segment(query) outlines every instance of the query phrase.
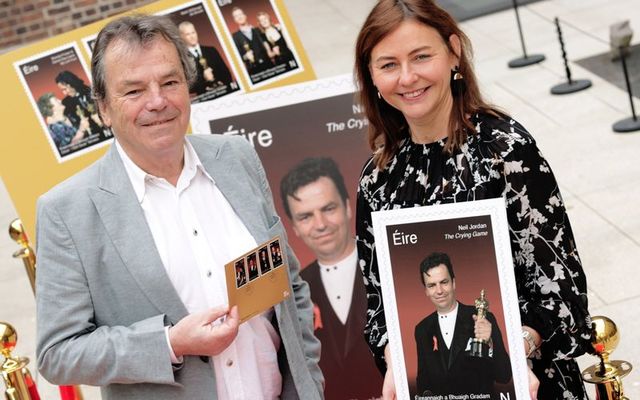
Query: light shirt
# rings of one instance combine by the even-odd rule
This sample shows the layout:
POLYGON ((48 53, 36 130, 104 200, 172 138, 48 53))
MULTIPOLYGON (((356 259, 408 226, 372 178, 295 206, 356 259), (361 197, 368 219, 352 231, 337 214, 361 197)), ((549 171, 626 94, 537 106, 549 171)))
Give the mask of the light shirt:
POLYGON ((253 26, 249 25, 245 25, 240 27, 240 30, 244 35, 246 37, 250 40, 252 40, 253 26))
POLYGON ((321 280, 333 310, 343 325, 345 325, 347 320, 351 304, 353 293, 354 280, 356 276, 357 264, 358 259, 357 254, 357 248, 354 247, 354 250, 344 259, 333 265, 325 265, 319 262, 321 280))
MULTIPOLYGON (((228 304, 224 264, 256 247, 256 242, 204 168, 190 143, 185 140, 183 169, 175 187, 165 180, 146 173, 129 158, 116 140, 116 146, 144 213, 162 262, 168 276, 189 313, 200 311, 216 306, 228 304)), ((277 361, 280 338, 269 320, 273 314, 273 309, 240 325, 237 337, 230 346, 217 356, 211 357, 215 372, 218 398, 225 400, 264 399, 278 399, 282 389, 282 380, 277 361)))
POLYGON ((458 308, 458 304, 456 301, 455 309, 445 314, 438 313, 438 321, 441 333, 444 340, 447 348, 450 349, 454 333, 457 316, 458 308))
POLYGON ((202 52, 199 44, 193 47, 189 47, 188 49, 192 56, 196 58, 200 58, 202 56, 202 52))
POLYGON ((269 42, 274 43, 281 39, 282 36, 279 30, 273 26, 270 26, 264 30, 264 33, 269 42))

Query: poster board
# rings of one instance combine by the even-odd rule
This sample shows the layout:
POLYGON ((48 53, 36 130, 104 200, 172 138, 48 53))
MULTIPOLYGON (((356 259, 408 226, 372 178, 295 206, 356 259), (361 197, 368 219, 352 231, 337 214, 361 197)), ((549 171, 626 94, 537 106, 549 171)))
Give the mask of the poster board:
POLYGON ((425 400, 474 398, 479 399, 527 399, 529 395, 526 359, 521 334, 521 326, 504 198, 374 212, 372 216, 393 371, 398 400, 418 399, 425 400), (506 354, 501 358, 505 363, 510 362, 511 373, 489 383, 490 389, 459 391, 465 381, 457 378, 456 383, 437 386, 440 382, 429 382, 428 377, 438 374, 435 361, 447 351, 452 363, 466 363, 459 371, 466 371, 465 380, 472 380, 477 373, 500 360, 497 343, 491 344, 494 351, 491 360, 476 361, 469 354, 473 333, 473 321, 469 315, 466 320, 456 320, 451 343, 446 346, 441 326, 442 313, 436 313, 436 304, 447 290, 432 295, 436 300, 430 298, 425 285, 436 284, 421 274, 421 264, 436 252, 448 255, 454 274, 453 294, 458 303, 457 318, 461 318, 463 305, 474 306, 483 289, 489 302, 489 309, 498 324, 491 329, 500 331, 506 354), (460 327, 469 324, 471 333, 459 339, 460 327), (461 343, 456 352, 456 343, 461 343))
MULTIPOLYGON (((107 139, 85 151, 78 151, 76 156, 61 156, 52 145, 40 113, 26 89, 16 68, 28 60, 63 46, 72 46, 78 57, 87 77, 91 75, 86 67, 90 64, 89 48, 97 33, 112 17, 15 50, 0 56, 0 84, 4 90, 0 100, 0 111, 2 115, 3 126, 0 136, 0 167, 3 181, 27 232, 35 237, 35 207, 37 198, 54 186, 97 160, 104 152, 111 139, 107 139)), ((312 80, 315 75, 282 1, 274 0, 270 6, 277 10, 279 21, 287 27, 288 35, 302 67, 299 72, 267 81, 259 90, 312 80)), ((168 13, 184 7, 186 2, 179 0, 162 0, 131 11, 133 13, 168 13)), ((219 18, 211 11, 211 18, 220 36, 219 44, 230 57, 229 69, 240 71, 240 62, 229 49, 232 45, 231 38, 224 34, 219 18)), ((238 73, 238 86, 247 92, 252 91, 245 77, 238 73)), ((215 6, 212 0, 201 0, 209 11, 215 6)), ((52 86, 52 91, 60 98, 65 97, 58 87, 52 86)), ((224 0, 226 4, 235 0, 224 0)), ((224 97, 210 101, 220 101, 224 97)))
MULTIPOLYGON (((362 167, 371 154, 366 138, 368 123, 358 102, 351 74, 334 77, 238 96, 216 103, 194 105, 191 122, 194 132, 240 136, 253 145, 262 163, 273 194, 275 208, 287 232, 287 240, 300 262, 302 278, 308 282, 314 309, 314 333, 322 343, 320 363, 325 379, 325 398, 371 399, 380 397, 383 377, 377 369, 363 336, 366 311, 366 295, 362 276, 357 263, 357 252, 342 259, 340 267, 333 265, 332 270, 340 269, 354 272, 345 279, 353 279, 352 290, 338 295, 348 303, 345 328, 341 329, 336 310, 328 301, 329 291, 319 276, 322 272, 317 251, 341 248, 343 236, 334 232, 347 232, 346 239, 354 244, 355 203, 358 181, 362 167), (337 165, 347 193, 346 201, 337 194, 331 198, 331 185, 322 186, 322 194, 314 197, 323 205, 322 210, 335 210, 329 223, 325 225, 332 234, 324 236, 318 243, 311 233, 323 224, 310 229, 294 229, 295 224, 285 211, 281 188, 281 184, 289 174, 310 158, 323 160, 330 159, 337 165), (337 200, 327 206, 327 197, 337 200), (357 377, 350 374, 354 370, 358 371, 357 377), (352 213, 343 212, 348 207, 352 213)), ((318 203, 305 203, 305 207, 319 207, 318 203)))

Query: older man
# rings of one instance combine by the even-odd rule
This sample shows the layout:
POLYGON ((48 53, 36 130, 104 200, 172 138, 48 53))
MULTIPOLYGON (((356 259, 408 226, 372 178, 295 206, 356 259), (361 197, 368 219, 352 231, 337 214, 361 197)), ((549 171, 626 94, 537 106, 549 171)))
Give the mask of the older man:
POLYGON ((188 87, 195 75, 193 61, 174 24, 163 16, 132 16, 114 20, 101 31, 96 42, 92 62, 94 92, 104 123, 112 128, 117 139, 102 159, 38 199, 37 238, 39 265, 37 284, 38 339, 37 354, 39 369, 48 380, 57 384, 87 384, 101 386, 104 399, 321 399, 323 380, 318 366, 319 344, 312 334, 312 308, 307 285, 300 279, 298 262, 286 245, 293 296, 240 326, 237 309, 228 309, 223 264, 274 236, 285 234, 273 207, 271 194, 261 165, 250 145, 245 140, 214 136, 185 138, 190 110, 188 87))
POLYGON ((189 52, 195 61, 196 73, 196 78, 191 87, 192 94, 200 95, 219 87, 231 84, 233 80, 232 76, 223 59, 215 47, 208 46, 204 46, 199 43, 199 37, 194 25, 189 21, 184 21, 177 25, 182 39, 188 47, 189 52))

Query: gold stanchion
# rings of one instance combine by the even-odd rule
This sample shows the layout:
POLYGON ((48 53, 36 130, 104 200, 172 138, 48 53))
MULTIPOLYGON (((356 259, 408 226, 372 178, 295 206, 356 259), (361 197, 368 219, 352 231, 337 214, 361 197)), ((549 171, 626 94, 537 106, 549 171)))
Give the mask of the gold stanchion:
POLYGON ((596 354, 600 358, 600 362, 586 369, 582 372, 583 380, 596 385, 596 400, 629 400, 624 395, 622 382, 622 378, 628 375, 632 370, 632 366, 628 361, 616 360, 610 361, 609 356, 617 346, 620 339, 619 332, 615 323, 609 318, 602 316, 594 316, 592 319, 592 344, 596 354))
POLYGON ((27 273, 32 290, 35 296, 36 256, 35 258, 35 253, 31 247, 27 236, 20 219, 14 219, 9 226, 9 236, 22 247, 13 254, 13 258, 21 258, 25 266, 26 273, 27 273))
MULTIPOLYGON (((9 234, 12 239, 22 247, 13 254, 13 258, 22 258, 28 278, 34 295, 36 291, 35 285, 36 271, 36 256, 34 251, 30 244, 29 240, 22 223, 20 219, 16 219, 9 224, 9 234)), ((83 400, 83 396, 79 386, 59 386, 60 395, 62 400, 83 400)), ((27 379, 32 381, 30 374, 27 372, 27 379)), ((9 400, 14 400, 12 397, 8 397, 9 400)), ((21 396, 15 399, 21 400, 21 396)))
POLYGON ((17 334, 14 328, 9 324, 5 322, 0 322, 0 352, 5 359, 1 367, 2 377, 6 386, 5 395, 6 400, 40 400, 35 385, 27 368, 29 361, 27 357, 13 357, 11 353, 17 343, 17 334))

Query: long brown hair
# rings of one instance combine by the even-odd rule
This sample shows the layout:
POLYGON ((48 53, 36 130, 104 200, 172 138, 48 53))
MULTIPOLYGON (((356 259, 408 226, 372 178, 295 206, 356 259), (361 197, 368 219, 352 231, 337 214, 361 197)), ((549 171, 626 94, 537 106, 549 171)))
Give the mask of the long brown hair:
POLYGON ((374 160, 378 168, 383 169, 398 149, 400 142, 409 136, 406 120, 401 112, 377 97, 377 92, 372 79, 370 69, 371 54, 374 47, 404 21, 412 19, 432 28, 438 32, 449 51, 459 57, 459 71, 463 76, 467 87, 462 95, 453 97, 453 106, 451 111, 449 129, 450 133, 444 150, 450 152, 458 148, 466 139, 467 132, 474 132, 475 128, 468 119, 468 116, 478 112, 487 112, 493 114, 501 114, 496 108, 488 104, 482 99, 471 63, 472 51, 470 40, 450 15, 431 0, 380 0, 370 13, 359 33, 356 44, 355 74, 359 91, 359 98, 369 121, 368 136, 369 145, 374 152, 374 160), (451 35, 457 35, 460 40, 460 54, 455 53, 449 39, 451 35))

